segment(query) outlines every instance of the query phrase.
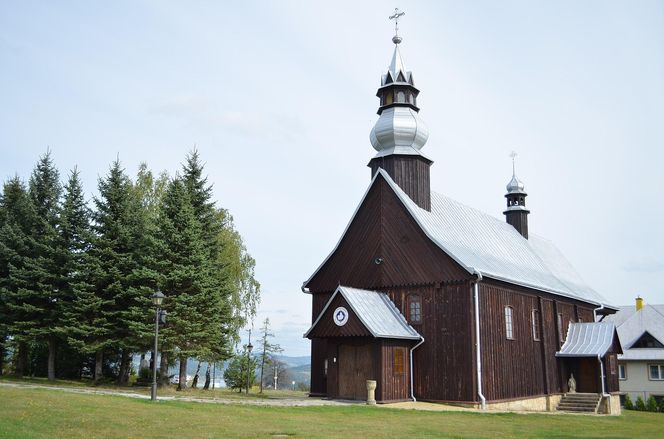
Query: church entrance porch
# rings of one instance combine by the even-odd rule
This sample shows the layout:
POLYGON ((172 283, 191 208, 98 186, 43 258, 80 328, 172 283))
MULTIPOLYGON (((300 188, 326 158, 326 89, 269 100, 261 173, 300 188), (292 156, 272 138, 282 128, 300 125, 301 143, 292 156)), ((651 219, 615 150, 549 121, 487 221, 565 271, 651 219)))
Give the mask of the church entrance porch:
POLYGON ((324 376, 314 377, 312 372, 312 384, 317 377, 320 383, 317 388, 330 398, 339 399, 367 400, 367 380, 376 381, 375 397, 377 402, 405 401, 409 398, 411 385, 410 374, 410 351, 422 338, 408 323, 385 293, 340 286, 331 297, 305 336, 312 339, 312 371, 321 370, 324 376), (322 355, 316 357, 313 353, 318 350, 322 355))
POLYGON ((602 392, 600 377, 601 373, 597 357, 580 357, 578 358, 565 358, 567 374, 565 378, 566 386, 569 392, 571 390, 569 385, 570 377, 573 376, 577 393, 593 393, 597 394, 602 392))

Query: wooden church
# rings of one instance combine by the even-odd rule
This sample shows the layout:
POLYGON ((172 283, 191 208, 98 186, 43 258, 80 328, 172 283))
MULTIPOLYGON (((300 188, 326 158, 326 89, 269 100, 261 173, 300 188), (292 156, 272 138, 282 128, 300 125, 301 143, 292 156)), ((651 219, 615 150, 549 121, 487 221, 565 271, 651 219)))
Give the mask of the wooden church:
POLYGON ((433 162, 421 152, 429 133, 419 116, 418 93, 411 73, 405 69, 400 52, 401 37, 394 35, 394 56, 377 92, 380 102, 378 119, 369 137, 377 153, 370 161, 371 181, 338 244, 301 288, 312 299, 312 326, 304 336, 311 340, 311 395, 342 399, 367 399, 366 380, 376 380, 376 400, 380 403, 414 400, 454 403, 478 407, 518 407, 536 410, 554 410, 562 395, 575 386, 577 392, 594 394, 611 402, 610 393, 619 391, 615 355, 622 352, 612 323, 594 323, 617 309, 584 283, 554 244, 529 232, 525 187, 514 173, 507 187, 505 222, 430 190, 430 169, 433 162))

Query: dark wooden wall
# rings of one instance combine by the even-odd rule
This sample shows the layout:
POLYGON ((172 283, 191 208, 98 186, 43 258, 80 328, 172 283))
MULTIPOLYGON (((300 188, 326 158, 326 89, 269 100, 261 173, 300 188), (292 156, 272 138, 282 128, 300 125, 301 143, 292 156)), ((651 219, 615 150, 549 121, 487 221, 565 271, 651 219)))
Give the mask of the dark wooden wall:
POLYGON ((474 366, 474 339, 472 314, 473 310, 469 284, 465 282, 460 283, 414 287, 391 288, 387 293, 403 314, 407 316, 408 294, 419 294, 422 298, 422 323, 411 325, 424 337, 425 342, 414 351, 414 392, 417 399, 436 401, 474 401, 474 366))
POLYGON ((308 336, 311 338, 346 337, 371 337, 372 335, 362 323, 359 318, 355 313, 341 294, 337 294, 318 322, 316 326, 308 336), (348 321, 342 326, 338 326, 333 319, 333 312, 342 305, 348 312, 348 321))
POLYGON ((487 279, 480 283, 480 319, 482 343, 483 392, 487 400, 503 400, 540 395, 566 392, 569 373, 565 362, 555 357, 567 334, 569 323, 578 321, 578 316, 590 317, 587 321, 592 321, 592 307, 577 301, 487 279), (513 339, 507 339, 504 313, 506 305, 513 308, 513 339), (532 326, 532 310, 540 311, 540 340, 534 340, 532 326), (559 338, 557 313, 562 313, 562 326, 563 340, 559 338))
POLYGON ((410 384, 410 367, 409 363, 410 357, 410 348, 414 343, 401 340, 382 340, 381 346, 382 368, 380 381, 381 385, 376 397, 378 401, 384 402, 405 400, 409 398, 410 384), (394 370, 394 359, 396 350, 401 350, 404 356, 404 365, 402 374, 394 370))
POLYGON ((384 157, 375 158, 370 161, 371 174, 372 179, 380 167, 384 169, 391 177, 394 181, 416 204, 427 211, 431 210, 430 168, 432 162, 422 156, 402 155, 392 155, 384 157))
POLYGON ((366 196, 365 200, 336 250, 305 286, 313 292, 333 292, 339 284, 368 289, 383 289, 394 286, 425 285, 452 280, 469 279, 469 274, 436 245, 428 239, 383 178, 379 177, 366 196), (375 258, 382 258, 382 263, 376 265, 375 258))

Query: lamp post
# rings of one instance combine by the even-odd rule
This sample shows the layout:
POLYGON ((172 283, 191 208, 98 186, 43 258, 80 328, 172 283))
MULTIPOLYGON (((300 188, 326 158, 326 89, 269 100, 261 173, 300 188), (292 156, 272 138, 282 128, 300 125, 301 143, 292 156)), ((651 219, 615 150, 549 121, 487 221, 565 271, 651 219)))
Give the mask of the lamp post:
POLYGON ((247 377, 246 394, 248 394, 250 381, 250 373, 252 373, 253 372, 249 370, 251 365, 250 357, 251 351, 252 353, 253 346, 251 343, 251 330, 249 330, 249 341, 247 347, 247 377))
POLYGON ((160 308, 165 297, 165 296, 162 292, 158 290, 152 296, 152 304, 156 306, 155 319, 155 331, 153 363, 153 376, 151 392, 151 400, 156 402, 157 398, 157 365, 158 343, 158 332, 159 326, 160 308))

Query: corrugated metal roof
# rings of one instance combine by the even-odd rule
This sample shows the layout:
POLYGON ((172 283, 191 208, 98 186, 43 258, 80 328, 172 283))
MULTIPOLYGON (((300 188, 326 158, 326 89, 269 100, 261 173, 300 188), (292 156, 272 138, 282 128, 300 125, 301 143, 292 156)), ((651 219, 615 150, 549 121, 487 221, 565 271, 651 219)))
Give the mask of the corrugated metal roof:
POLYGON ((579 323, 574 323, 570 322, 567 337, 567 338, 560 351, 556 353, 556 357, 602 357, 607 353, 613 342, 613 338, 616 331, 615 326, 609 322, 579 323))
POLYGON ((327 303, 312 326, 304 335, 305 338, 314 328, 325 313, 337 294, 341 294, 356 315, 373 336, 377 338, 406 339, 419 340, 421 337, 417 331, 410 326, 394 304, 385 293, 342 286, 339 286, 327 303))
POLYGON ((650 305, 646 304, 640 311, 636 311, 635 306, 621 306, 616 314, 608 316, 603 320, 614 323, 617 327, 617 332, 624 350, 624 354, 618 357, 622 360, 660 360, 664 359, 664 349, 654 348, 631 348, 632 345, 642 337, 646 331, 661 343, 664 343, 664 305, 650 305))
POLYGON ((524 238, 516 229, 505 221, 455 201, 443 195, 431 192, 431 212, 426 211, 415 204, 391 178, 385 171, 381 170, 381 174, 386 180, 429 237, 443 250, 471 273, 476 269, 484 276, 573 298, 596 304, 606 303, 605 299, 586 284, 558 249, 549 241, 532 234, 529 239, 524 238))

